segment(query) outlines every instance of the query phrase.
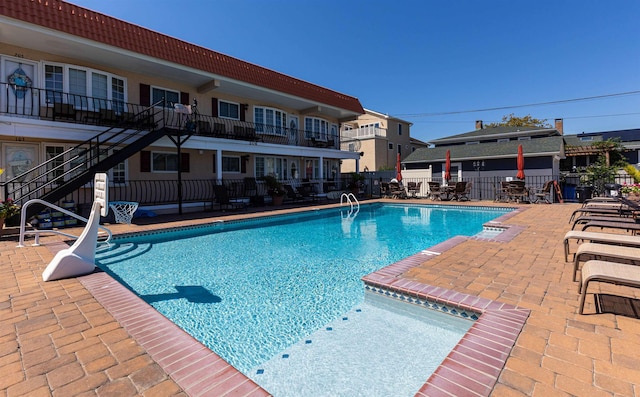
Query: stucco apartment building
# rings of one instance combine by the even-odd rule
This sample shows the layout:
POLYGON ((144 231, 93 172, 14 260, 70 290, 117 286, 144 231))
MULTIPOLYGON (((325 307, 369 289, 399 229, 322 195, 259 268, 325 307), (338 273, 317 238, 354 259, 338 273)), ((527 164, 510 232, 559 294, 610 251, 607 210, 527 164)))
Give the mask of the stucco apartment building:
POLYGON ((344 161, 341 168, 342 172, 391 170, 395 168, 398 153, 402 159, 418 148, 428 146, 428 144, 412 138, 410 134, 411 123, 407 121, 368 109, 364 109, 364 114, 360 115, 355 121, 343 123, 341 132, 342 150, 354 152, 359 152, 362 156, 359 163, 359 169, 357 169, 355 161, 344 161))
POLYGON ((234 195, 247 195, 245 182, 270 174, 287 183, 315 182, 315 189, 322 191, 324 180, 336 178, 342 161, 359 161, 359 151, 341 151, 340 125, 357 119, 364 111, 357 98, 289 76, 96 12, 62 1, 3 0, 0 5, 0 167, 7 170, 0 178, 3 197, 30 198, 43 196, 54 202, 63 198, 72 189, 86 187, 95 171, 109 172, 112 197, 152 204, 207 199, 213 194, 205 182, 224 183, 234 195), (163 190, 162 198, 149 193, 154 188, 163 190), (28 181, 31 193, 21 196, 28 181), (155 181, 159 184, 144 184, 140 181, 155 181), (32 188, 46 186, 35 193, 32 188))

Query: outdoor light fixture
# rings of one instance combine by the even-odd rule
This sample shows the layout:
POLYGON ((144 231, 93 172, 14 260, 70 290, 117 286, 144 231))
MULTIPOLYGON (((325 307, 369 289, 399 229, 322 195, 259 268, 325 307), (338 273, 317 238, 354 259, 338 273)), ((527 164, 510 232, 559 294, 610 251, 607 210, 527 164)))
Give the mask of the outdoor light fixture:
POLYGON ((485 167, 485 162, 483 161, 478 161, 480 160, 472 162, 474 168, 478 173, 478 180, 479 196, 479 200, 482 200, 482 192, 480 175, 481 169, 485 167))

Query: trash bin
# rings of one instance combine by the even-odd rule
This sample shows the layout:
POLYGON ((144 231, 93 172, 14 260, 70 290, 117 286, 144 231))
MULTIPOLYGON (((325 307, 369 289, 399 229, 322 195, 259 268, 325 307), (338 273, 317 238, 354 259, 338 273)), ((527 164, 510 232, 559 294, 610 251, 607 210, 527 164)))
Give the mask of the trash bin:
POLYGON ((575 190, 576 194, 576 197, 579 203, 584 203, 588 198, 589 200, 592 196, 593 188, 592 186, 577 186, 575 190))
POLYGON ((618 197, 619 195, 619 191, 621 187, 621 185, 616 183, 608 183, 604 184, 605 195, 608 197, 618 197))
POLYGON ((565 184, 563 187, 563 199, 568 201, 572 201, 576 199, 576 186, 574 185, 565 184))

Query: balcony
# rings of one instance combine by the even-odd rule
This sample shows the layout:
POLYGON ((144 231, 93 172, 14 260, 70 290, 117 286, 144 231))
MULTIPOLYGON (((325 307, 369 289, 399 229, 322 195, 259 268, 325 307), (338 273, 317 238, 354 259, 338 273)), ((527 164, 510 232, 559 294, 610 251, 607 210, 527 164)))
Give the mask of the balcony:
POLYGON ((341 132, 341 137, 343 141, 360 139, 377 138, 375 137, 387 138, 387 130, 377 127, 370 126, 366 126, 355 129, 343 130, 341 132))
POLYGON ((27 88, 0 82, 0 115, 12 117, 29 118, 59 122, 101 126, 108 128, 116 126, 140 129, 153 129, 161 123, 164 127, 174 130, 176 134, 201 136, 207 137, 294 146, 326 148, 340 150, 340 136, 332 136, 328 133, 321 133, 216 117, 199 113, 190 107, 171 104, 165 107, 163 112, 157 112, 155 118, 139 116, 146 107, 142 105, 36 88, 27 88))

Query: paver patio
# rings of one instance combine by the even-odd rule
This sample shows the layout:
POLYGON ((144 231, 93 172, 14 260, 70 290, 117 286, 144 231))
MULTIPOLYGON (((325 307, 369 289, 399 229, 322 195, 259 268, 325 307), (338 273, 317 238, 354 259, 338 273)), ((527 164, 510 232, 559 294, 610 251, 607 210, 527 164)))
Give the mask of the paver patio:
MULTIPOLYGON (((640 291, 624 287, 594 285, 587 296, 586 315, 577 315, 578 287, 572 280, 572 265, 565 262, 562 239, 569 227, 568 218, 578 204, 556 204, 552 205, 523 205, 527 209, 505 222, 525 228, 510 242, 494 242, 469 239, 406 273, 404 277, 421 282, 518 306, 532 310, 492 393, 495 396, 640 396, 640 303, 640 291), (590 292, 599 292, 605 308, 618 314, 595 314, 594 296, 590 292)), ((16 248, 16 236, 5 236, 0 239, 0 391, 2 396, 135 396, 178 396, 186 394, 77 279, 43 282, 40 275, 57 250, 66 246, 60 237, 42 238, 43 247, 16 248)), ((145 219, 145 224, 110 226, 114 234, 208 222, 223 215, 233 218, 251 216, 245 213, 230 214, 213 213, 187 216, 182 221, 173 216, 145 219)), ((426 200, 416 200, 420 203, 431 203, 426 200)))

